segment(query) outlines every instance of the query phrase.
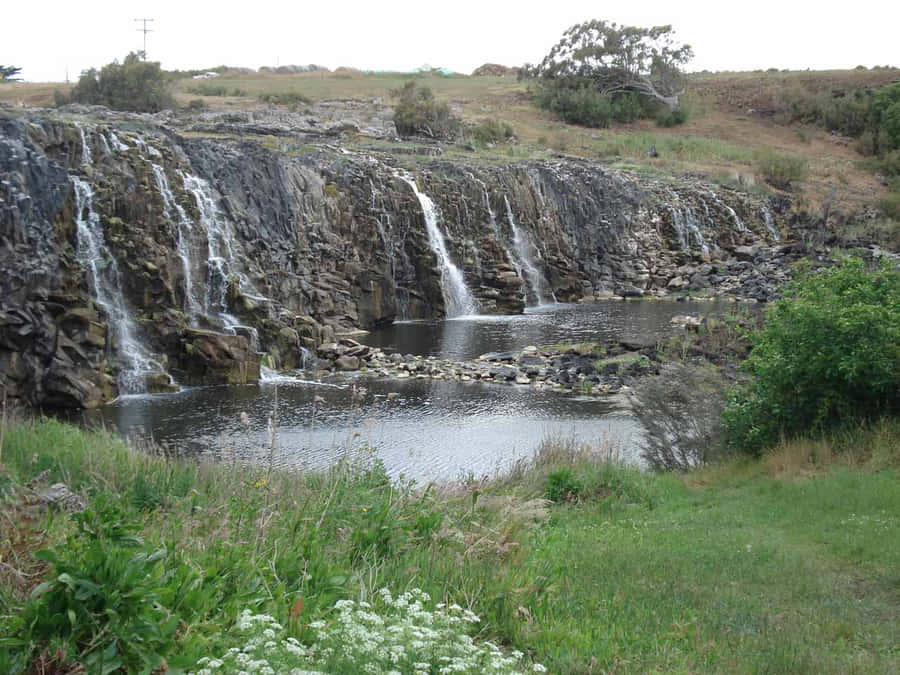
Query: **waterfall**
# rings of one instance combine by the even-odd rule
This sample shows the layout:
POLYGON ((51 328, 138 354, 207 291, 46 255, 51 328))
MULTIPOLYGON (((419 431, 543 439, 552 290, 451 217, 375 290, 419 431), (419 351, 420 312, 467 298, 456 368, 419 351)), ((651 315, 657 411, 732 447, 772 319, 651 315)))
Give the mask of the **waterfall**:
POLYGON ((130 147, 119 139, 118 135, 111 128, 107 132, 109 136, 109 140, 115 152, 119 153, 128 151, 130 147))
POLYGON ((683 206, 677 193, 669 191, 672 201, 669 209, 672 216, 672 222, 682 251, 691 252, 696 245, 705 255, 709 255, 709 247, 706 242, 693 211, 689 206, 683 206))
POLYGON ((204 309, 207 313, 217 315, 227 329, 240 325, 237 318, 228 313, 228 291, 229 279, 232 275, 236 277, 242 291, 253 286, 239 268, 236 262, 234 233, 227 223, 223 223, 208 183, 200 177, 186 173, 182 173, 185 188, 194 196, 200 215, 200 221, 206 232, 208 245, 206 287, 204 302, 204 309))
POLYGON ((199 300, 195 297, 192 279, 192 266, 190 245, 193 231, 193 223, 184 210, 177 202, 171 190, 165 171, 160 165, 152 163, 153 172, 156 178, 158 188, 163 198, 164 206, 164 215, 168 220, 173 218, 172 212, 177 213, 178 233, 176 251, 182 263, 184 281, 185 309, 192 325, 196 325, 196 319, 201 310, 199 300))
POLYGON ((99 215, 93 208, 93 192, 91 186, 81 178, 71 176, 75 193, 77 237, 76 259, 87 270, 90 288, 95 301, 103 308, 107 316, 107 325, 115 337, 115 345, 123 366, 119 375, 119 389, 121 394, 132 394, 146 392, 146 375, 164 370, 159 363, 153 360, 149 352, 134 335, 134 322, 127 308, 121 288, 117 262, 106 245, 99 215))
POLYGON ((773 217, 771 213, 764 205, 761 209, 761 214, 766 226, 774 241, 776 242, 780 241, 780 234, 777 228, 773 217))
POLYGON ((75 125, 79 132, 82 149, 82 159, 81 161, 82 165, 92 165, 92 154, 86 138, 85 130, 81 125, 76 123, 75 125))
POLYGON ((420 192, 414 179, 407 175, 398 171, 394 175, 410 185, 421 206, 425 221, 430 246, 436 255, 440 266, 442 294, 443 293, 446 316, 450 318, 475 314, 477 309, 474 299, 465 282, 462 272, 456 267, 449 255, 443 235, 438 227, 438 213, 434 202, 425 194, 420 192))
POLYGON ((526 233, 523 233, 516 223, 508 198, 504 194, 504 201, 508 220, 513 236, 513 248, 516 261, 515 265, 518 273, 526 282, 529 291, 526 295, 526 299, 532 306, 553 303, 557 302, 552 290, 547 293, 549 285, 544 276, 535 264, 531 254, 532 245, 526 233))
POLYGON ((747 232, 748 230, 738 215, 733 208, 721 201, 716 193, 710 190, 709 193, 713 200, 729 213, 733 221, 738 232, 747 232))

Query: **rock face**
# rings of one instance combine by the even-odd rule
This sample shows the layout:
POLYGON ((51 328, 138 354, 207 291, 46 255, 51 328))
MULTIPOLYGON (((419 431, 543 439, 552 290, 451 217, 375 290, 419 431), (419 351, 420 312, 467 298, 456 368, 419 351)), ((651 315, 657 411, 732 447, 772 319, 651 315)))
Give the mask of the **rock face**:
MULTIPOLYGON (((390 155, 368 155, 323 145, 301 152, 270 149, 269 143, 245 138, 186 138, 155 118, 104 119, 35 114, 29 118, 0 118, 0 383, 10 395, 36 405, 93 406, 108 400, 127 385, 165 390, 168 372, 181 384, 245 382, 258 379, 261 353, 283 368, 301 367, 316 346, 334 342, 334 332, 371 327, 400 318, 438 318, 445 314, 443 275, 420 201, 390 155)), ((488 166, 431 159, 412 174, 419 191, 431 197, 446 251, 482 313, 516 313, 535 303, 701 290, 768 300, 785 273, 793 248, 776 246, 778 221, 766 201, 693 183, 664 183, 578 160, 547 160, 488 166)), ((364 355, 348 353, 341 366, 350 369, 364 355)))

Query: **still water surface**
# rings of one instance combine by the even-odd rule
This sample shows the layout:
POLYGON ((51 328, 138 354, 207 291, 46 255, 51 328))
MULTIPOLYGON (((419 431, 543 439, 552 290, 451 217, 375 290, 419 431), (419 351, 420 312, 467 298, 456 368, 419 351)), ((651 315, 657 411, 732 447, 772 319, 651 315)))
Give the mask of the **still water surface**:
MULTIPOLYGON (((256 385, 193 388, 174 394, 126 397, 87 415, 87 421, 111 426, 127 437, 149 438, 187 452, 228 462, 268 462, 270 455, 268 420, 277 414, 277 443, 273 462, 280 466, 321 469, 347 457, 379 457, 390 474, 422 481, 493 475, 520 458, 531 456, 542 439, 550 437, 597 443, 616 441, 623 459, 639 463, 640 428, 624 408, 611 399, 580 396, 522 386, 417 379, 397 380, 356 374, 313 381, 293 377, 256 385)), ((460 359, 474 358, 483 352, 513 350, 528 346, 611 338, 652 339, 668 331, 670 318, 676 314, 715 312, 719 308, 708 303, 643 302, 637 303, 610 302, 587 305, 556 305, 533 309, 523 315, 507 317, 471 317, 438 322, 403 322, 378 330, 361 341, 393 351, 460 359)))

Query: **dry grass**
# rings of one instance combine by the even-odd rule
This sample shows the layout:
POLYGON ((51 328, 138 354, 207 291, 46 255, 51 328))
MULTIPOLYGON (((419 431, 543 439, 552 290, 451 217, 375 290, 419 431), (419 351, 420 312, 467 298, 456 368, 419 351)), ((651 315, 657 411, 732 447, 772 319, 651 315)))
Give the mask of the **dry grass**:
MULTIPOLYGON (((512 124, 518 144, 493 150, 476 160, 507 161, 555 152, 668 175, 697 175, 747 188, 762 182, 756 175, 759 152, 772 152, 797 157, 809 164, 809 174, 795 200, 798 209, 822 214, 828 202, 832 213, 855 211, 886 193, 886 189, 861 165, 854 141, 811 127, 784 126, 758 112, 772 109, 779 91, 785 87, 803 87, 815 91, 884 85, 900 77, 900 70, 813 72, 693 73, 688 99, 693 114, 684 125, 664 129, 647 120, 608 129, 591 129, 562 123, 533 105, 527 85, 511 77, 486 77, 418 75, 439 99, 448 101, 456 113, 471 123, 493 117, 512 124), (647 151, 654 144, 659 152, 658 158, 648 158, 647 151)), ((355 101, 370 106, 392 106, 390 92, 412 78, 411 74, 344 72, 226 74, 214 80, 180 80, 175 83, 175 95, 181 105, 198 96, 190 90, 203 85, 246 92, 246 96, 202 97, 212 109, 250 109, 264 106, 257 97, 294 91, 318 103, 355 101)), ((47 83, 19 83, 0 86, 0 104, 34 106, 52 104, 54 89, 67 90, 67 85, 47 83)))

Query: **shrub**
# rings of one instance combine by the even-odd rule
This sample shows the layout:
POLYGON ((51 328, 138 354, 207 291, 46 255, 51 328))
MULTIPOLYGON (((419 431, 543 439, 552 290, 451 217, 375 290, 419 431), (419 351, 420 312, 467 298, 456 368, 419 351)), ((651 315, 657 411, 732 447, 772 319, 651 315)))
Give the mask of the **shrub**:
POLYGON ((804 180, 808 172, 807 162, 803 157, 767 152, 760 155, 757 160, 757 169, 761 177, 770 184, 780 189, 788 189, 795 183, 804 180))
POLYGON ((672 363, 665 366, 659 375, 643 379, 637 387, 632 409, 646 431, 642 454, 651 469, 659 471, 687 471, 715 460, 722 454, 724 439, 721 417, 726 401, 726 387, 723 378, 713 366, 687 363, 672 363))
POLYGON ((571 467, 563 467, 554 470, 548 475, 545 490, 545 495, 548 500, 558 503, 568 501, 577 501, 583 490, 583 486, 571 467))
POLYGON ((658 126, 667 127, 677 126, 686 122, 690 114, 689 110, 683 106, 679 106, 673 110, 666 107, 661 108, 656 117, 656 122, 658 126))
POLYGON ((259 101, 279 105, 295 105, 299 104, 310 105, 314 102, 309 97, 299 92, 281 92, 277 93, 260 94, 259 101))
POLYGON ((552 112, 566 122, 599 128, 608 127, 613 117, 611 100, 586 83, 571 83, 552 80, 538 84, 535 90, 535 98, 539 106, 552 112))
POLYGON ((157 112, 163 109, 174 107, 174 100, 169 90, 167 79, 158 62, 149 62, 141 60, 139 54, 132 52, 127 56, 122 64, 115 62, 106 65, 98 72, 93 68, 83 72, 71 95, 72 101, 95 105, 104 105, 114 109, 144 112, 157 112))
POLYGON ((769 308, 763 328, 754 337, 754 346, 744 366, 754 376, 750 384, 732 394, 723 415, 730 446, 755 453, 784 437, 792 437, 900 411, 900 270, 886 265, 869 272, 860 259, 845 259, 839 267, 816 273, 803 269, 788 287, 783 298, 769 308))
POLYGON ((900 190, 896 191, 892 191, 878 201, 878 207, 886 218, 893 220, 900 220, 900 190))
POLYGON ((148 672, 163 665, 161 654, 168 650, 174 641, 180 617, 167 608, 178 602, 179 579, 191 574, 184 565, 173 564, 172 556, 164 547, 153 551, 136 536, 141 524, 126 519, 122 511, 99 497, 93 509, 74 515, 78 530, 64 545, 51 550, 38 552, 37 556, 53 567, 53 577, 36 588, 21 612, 18 634, 28 653, 36 653, 54 644, 65 644, 72 651, 63 657, 67 663, 82 662, 90 672, 110 672, 121 669, 131 672, 148 672))
POLYGON ((448 104, 436 100, 430 88, 424 85, 418 85, 413 79, 405 83, 403 87, 397 90, 392 90, 391 94, 397 99, 394 109, 394 123, 400 137, 425 136, 436 139, 451 139, 457 135, 460 127, 460 121, 451 112, 448 104))
POLYGON ((493 118, 489 118, 483 120, 472 128, 472 135, 475 141, 482 144, 506 142, 515 136, 513 128, 509 123, 493 118))
POLYGON ((201 99, 192 99, 187 106, 188 110, 193 111, 200 111, 208 109, 206 102, 201 99))

